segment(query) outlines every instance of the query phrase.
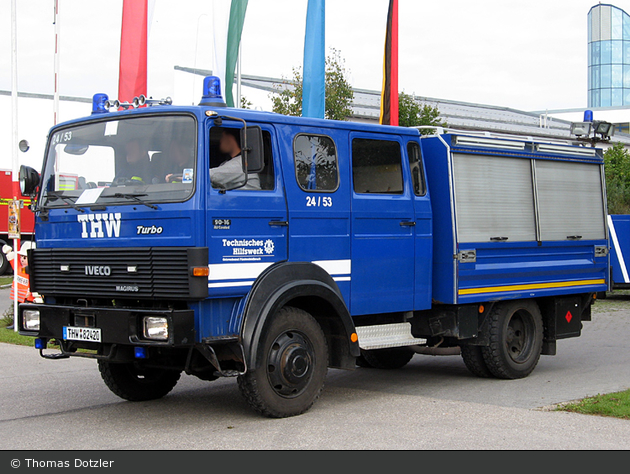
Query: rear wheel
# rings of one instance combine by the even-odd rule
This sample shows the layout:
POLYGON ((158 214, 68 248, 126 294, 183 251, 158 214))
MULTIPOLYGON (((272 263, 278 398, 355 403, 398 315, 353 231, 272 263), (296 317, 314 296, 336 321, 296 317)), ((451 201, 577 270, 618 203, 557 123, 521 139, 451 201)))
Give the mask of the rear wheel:
POLYGON ((131 401, 142 401, 158 399, 163 397, 173 389, 181 376, 181 372, 177 371, 162 369, 146 368, 141 367, 135 363, 111 363, 99 359, 98 364, 99 370, 105 383, 112 392, 124 399, 131 401))
POLYGON ((364 362, 367 363, 369 367, 380 369, 398 369, 404 367, 414 356, 414 351, 405 347, 399 347, 395 348, 391 348, 371 350, 361 350, 361 356, 364 362))
POLYGON ((321 394, 326 376, 328 363, 328 351, 325 336, 317 321, 308 313, 298 308, 284 307, 268 321, 259 342, 257 362, 256 368, 238 377, 239 389, 252 408, 265 416, 280 418, 298 415, 308 410, 321 394))
POLYGON ((462 358, 468 370, 477 377, 488 378, 494 377, 492 373, 488 368, 483 357, 482 349, 480 346, 464 345, 460 346, 462 358))
POLYGON ((490 345, 482 348, 483 358, 489 371, 496 377, 506 379, 514 379, 526 377, 532 372, 539 360, 542 348, 543 338, 543 326, 541 313, 536 303, 530 300, 522 300, 518 301, 508 301, 497 304, 489 314, 490 322, 489 331, 490 345))

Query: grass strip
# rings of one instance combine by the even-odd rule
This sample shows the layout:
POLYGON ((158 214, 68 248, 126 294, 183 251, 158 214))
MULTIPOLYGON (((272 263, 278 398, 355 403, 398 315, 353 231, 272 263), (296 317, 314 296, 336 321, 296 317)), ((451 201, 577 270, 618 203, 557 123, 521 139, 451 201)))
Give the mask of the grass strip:
POLYGON ((0 343, 6 343, 27 346, 34 347, 34 337, 24 336, 20 335, 12 329, 7 329, 5 326, 0 329, 0 343))
POLYGON ((630 419, 630 390, 605 394, 599 394, 595 396, 585 398, 579 401, 558 407, 558 410, 591 415, 614 417, 624 419, 630 419))

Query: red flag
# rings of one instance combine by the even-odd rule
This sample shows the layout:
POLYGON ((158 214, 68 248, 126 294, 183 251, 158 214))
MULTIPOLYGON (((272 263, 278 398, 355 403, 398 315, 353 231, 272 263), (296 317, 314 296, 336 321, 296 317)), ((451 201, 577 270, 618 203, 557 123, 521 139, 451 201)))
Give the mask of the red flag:
POLYGON ((380 123, 388 125, 399 125, 398 84, 398 0, 390 0, 388 15, 386 34, 383 75, 383 87, 381 97, 381 108, 380 123))
POLYGON ((120 58, 118 101, 123 102, 129 102, 140 95, 147 95, 147 19, 148 13, 147 0, 123 0, 120 58))

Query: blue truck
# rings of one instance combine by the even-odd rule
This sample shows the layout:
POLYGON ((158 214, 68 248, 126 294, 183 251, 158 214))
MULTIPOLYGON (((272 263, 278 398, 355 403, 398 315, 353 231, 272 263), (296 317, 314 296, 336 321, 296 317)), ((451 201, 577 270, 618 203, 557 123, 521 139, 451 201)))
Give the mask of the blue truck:
POLYGON ((610 249, 611 253, 610 260, 610 290, 617 290, 630 289, 630 278, 628 269, 628 265, 630 257, 630 215, 620 215, 615 214, 607 216, 610 239, 610 249))
POLYGON ((321 394, 328 368, 371 370, 402 368, 416 354, 458 353, 474 376, 513 379, 529 376, 542 355, 555 355, 557 340, 579 336, 598 292, 609 289, 609 247, 602 152, 598 149, 540 141, 451 132, 423 137, 418 129, 285 116, 261 111, 225 108, 216 78, 208 77, 200 105, 184 107, 142 97, 126 105, 96 94, 91 116, 56 125, 50 131, 42 171, 21 167, 22 194, 34 197, 36 249, 29 251, 31 286, 45 302, 19 305, 19 333, 35 337, 35 346, 46 359, 85 357, 95 359, 105 384, 122 399, 134 401, 165 397, 184 372, 210 382, 222 376, 236 377, 245 400, 255 410, 268 417, 289 417, 307 411, 321 394), (240 178, 226 186, 214 183, 223 163, 237 159, 240 178), (58 180, 64 172, 79 175, 74 187, 58 180), (227 133, 238 143, 239 154, 222 145, 227 133))

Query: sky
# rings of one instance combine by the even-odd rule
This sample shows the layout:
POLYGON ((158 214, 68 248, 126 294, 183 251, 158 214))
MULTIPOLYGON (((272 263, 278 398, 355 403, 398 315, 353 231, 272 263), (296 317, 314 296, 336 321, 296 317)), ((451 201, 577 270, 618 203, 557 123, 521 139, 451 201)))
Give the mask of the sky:
MULTIPOLYGON (((587 13, 596 2, 592 0, 453 0, 447 1, 399 0, 400 32, 399 90, 421 96, 501 106, 530 111, 586 107, 587 87, 587 13)), ((114 99, 117 93, 122 0, 59 0, 60 64, 59 91, 61 95, 87 97, 102 91, 114 99)), ((214 0, 155 0, 148 44, 148 95, 157 98, 170 96, 175 104, 196 103, 201 95, 202 79, 174 70, 174 65, 212 69, 212 5, 214 0)), ((292 69, 302 65, 307 0, 249 0, 242 38, 242 74, 290 78, 292 69)), ((348 78, 353 87, 380 91, 382 83, 383 53, 388 0, 327 0, 326 5, 326 48, 336 48, 344 60, 348 78)), ((54 49, 53 0, 18 0, 17 5, 18 91, 51 94, 54 90, 54 49)), ((19 157, 21 163, 40 168, 48 129, 53 125, 53 101, 19 99, 18 136, 31 142, 31 149, 19 157)), ((0 0, 0 91, 11 91, 11 0, 0 0)), ((0 94, 0 168, 11 169, 11 98, 0 94)), ((59 118, 63 121, 90 114, 90 105, 61 102, 59 118)), ((243 93, 256 109, 269 110, 271 103, 267 93, 244 88, 243 93)), ((630 12, 630 0, 613 4, 630 12)))

